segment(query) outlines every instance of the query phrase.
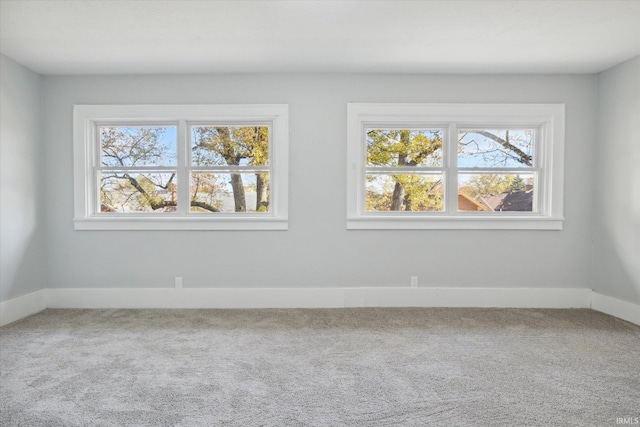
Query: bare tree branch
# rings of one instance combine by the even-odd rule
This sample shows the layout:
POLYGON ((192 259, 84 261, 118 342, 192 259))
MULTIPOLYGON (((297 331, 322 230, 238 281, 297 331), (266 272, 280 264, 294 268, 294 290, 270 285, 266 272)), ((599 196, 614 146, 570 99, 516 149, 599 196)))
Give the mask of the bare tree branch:
POLYGON ((501 145, 508 150, 516 154, 517 156, 517 161, 524 164, 528 166, 532 166, 532 156, 528 155, 517 147, 511 144, 508 140, 508 135, 506 140, 501 138, 494 134, 486 131, 480 130, 474 130, 473 132, 481 135, 487 138, 491 139, 501 145))

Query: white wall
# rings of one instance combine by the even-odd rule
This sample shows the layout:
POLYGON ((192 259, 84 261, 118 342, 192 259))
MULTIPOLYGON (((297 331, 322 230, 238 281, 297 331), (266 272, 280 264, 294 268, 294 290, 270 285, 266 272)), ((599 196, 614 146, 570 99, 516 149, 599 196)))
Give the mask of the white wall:
POLYGON ((40 136, 41 116, 40 112, 41 90, 41 77, 7 57, 0 55, 0 253, 0 302, 20 296, 41 289, 45 288, 44 235, 43 219, 45 212, 43 200, 44 194, 43 185, 45 181, 42 171, 42 145, 40 136))
POLYGON ((597 197, 593 198, 596 216, 594 234, 595 247, 593 263, 594 281, 593 288, 600 293, 632 302, 640 302, 640 56, 599 74, 598 80, 599 88, 598 104, 599 130, 594 167, 595 175, 595 186, 597 197))
POLYGON ((184 276, 184 287, 285 287, 408 286, 411 274, 419 276, 421 286, 566 287, 588 287, 590 283, 591 217, 589 210, 594 195, 588 190, 592 177, 597 81, 596 76, 460 76, 388 75, 214 75, 87 77, 44 77, 44 128, 47 169, 47 278, 49 287, 173 287, 173 276, 184 276), (443 102, 566 103, 565 228, 561 231, 347 231, 345 226, 346 204, 346 102, 443 102), (290 226, 288 231, 248 232, 73 231, 72 132, 72 108, 75 103, 287 103, 290 107, 290 226))

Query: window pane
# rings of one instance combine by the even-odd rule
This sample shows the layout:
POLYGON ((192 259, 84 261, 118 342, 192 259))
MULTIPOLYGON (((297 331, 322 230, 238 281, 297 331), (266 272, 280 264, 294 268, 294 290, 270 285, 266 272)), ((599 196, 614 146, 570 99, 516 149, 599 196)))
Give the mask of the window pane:
POLYGON ((390 167, 401 166, 442 167, 442 148, 443 130, 437 129, 414 129, 410 130, 386 129, 366 129, 367 161, 367 166, 386 166, 390 167))
POLYGON ((177 196, 176 173, 138 173, 116 172, 103 172, 100 178, 100 212, 117 212, 121 213, 140 212, 172 212, 176 210, 177 196))
POLYGON ((269 212, 270 196, 270 177, 268 173, 193 173, 191 179, 191 212, 269 212))
POLYGON ((442 211, 444 207, 443 181, 443 177, 440 173, 436 175, 426 174, 404 174, 400 175, 380 174, 366 174, 366 193, 365 208, 367 212, 386 211, 442 211))
POLYGON ((460 174, 458 178, 459 187, 458 202, 458 211, 509 212, 532 212, 534 195, 534 174, 460 174))
POLYGON ((533 167, 533 153, 536 129, 460 129, 458 137, 458 167, 533 167))
POLYGON ((225 126, 193 126, 191 130, 192 140, 192 164, 198 166, 250 165, 269 165, 269 128, 265 126, 245 126, 241 127, 225 126))
POLYGON ((173 166, 177 165, 177 131, 175 126, 155 126, 151 127, 137 126, 126 127, 108 126, 102 126, 98 129, 100 133, 101 165, 106 166, 173 166))

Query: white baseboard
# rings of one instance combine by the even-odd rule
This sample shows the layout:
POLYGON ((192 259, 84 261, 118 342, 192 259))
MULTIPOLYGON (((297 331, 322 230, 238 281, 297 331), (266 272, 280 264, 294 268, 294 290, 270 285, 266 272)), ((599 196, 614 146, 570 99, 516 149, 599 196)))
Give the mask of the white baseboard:
POLYGON ((359 287, 355 288, 186 288, 182 289, 162 288, 113 288, 91 289, 60 288, 47 290, 48 308, 330 308, 353 307, 482 307, 527 308, 589 308, 591 304, 591 289, 583 288, 435 288, 359 287))
POLYGON ((62 288, 58 289, 48 289, 49 308, 301 308, 324 307, 343 307, 338 302, 343 291, 339 289, 263 288, 185 288, 181 289, 163 288, 111 288, 89 289, 62 288))
POLYGON ((108 288, 92 289, 70 288, 46 289, 0 303, 0 325, 5 325, 38 312, 46 308, 185 308, 331 308, 354 307, 471 307, 522 308, 592 308, 638 324, 638 306, 595 293, 586 288, 456 288, 354 287, 350 288, 186 288, 182 289, 164 288, 108 288))
POLYGON ((600 294, 596 292, 593 292, 591 298, 592 303, 591 306, 592 309, 616 317, 640 326, 640 305, 600 294))
POLYGON ((84 289, 72 288, 44 289, 0 303, 0 327, 48 308, 330 308, 353 307, 485 307, 508 308, 589 308, 640 325, 640 305, 603 295, 586 288, 433 288, 360 287, 356 288, 194 288, 177 289, 165 288, 118 288, 84 289))
POLYGON ((47 296, 46 289, 43 289, 15 298, 0 303, 0 326, 3 326, 39 312, 47 308, 47 296))

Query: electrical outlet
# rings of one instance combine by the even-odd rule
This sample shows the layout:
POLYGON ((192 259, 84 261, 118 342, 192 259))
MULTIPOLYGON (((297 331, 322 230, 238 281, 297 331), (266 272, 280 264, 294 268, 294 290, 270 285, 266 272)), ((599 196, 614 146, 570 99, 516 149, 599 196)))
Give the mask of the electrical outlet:
POLYGON ((182 289, 183 287, 183 278, 181 277, 177 277, 176 275, 175 280, 175 288, 178 289, 182 289))
POLYGON ((417 288, 418 286, 418 276, 411 276, 410 281, 410 286, 413 288, 417 288))

